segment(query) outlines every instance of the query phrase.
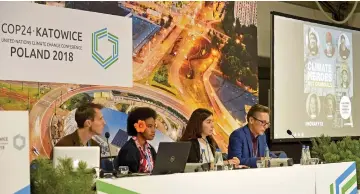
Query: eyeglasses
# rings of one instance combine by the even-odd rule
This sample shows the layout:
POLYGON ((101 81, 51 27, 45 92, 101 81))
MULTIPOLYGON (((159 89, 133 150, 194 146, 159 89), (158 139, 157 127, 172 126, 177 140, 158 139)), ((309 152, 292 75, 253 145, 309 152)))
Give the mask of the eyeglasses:
POLYGON ((269 122, 267 122, 263 120, 261 120, 255 117, 253 117, 254 119, 260 122, 262 126, 266 128, 270 127, 271 123, 269 122))

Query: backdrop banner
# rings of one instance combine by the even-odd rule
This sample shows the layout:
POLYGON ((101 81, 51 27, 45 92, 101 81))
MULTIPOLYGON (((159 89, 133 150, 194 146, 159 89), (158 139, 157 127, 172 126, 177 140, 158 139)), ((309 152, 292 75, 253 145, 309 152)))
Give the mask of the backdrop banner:
POLYGON ((0 3, 0 98, 0 110, 28 110, 30 114, 30 159, 33 160, 41 156, 49 157, 54 145, 63 137, 74 132, 78 128, 74 116, 77 108, 84 103, 92 102, 104 105, 102 111, 106 124, 102 134, 93 138, 102 146, 103 155, 109 156, 109 151, 104 134, 110 132, 109 142, 112 155, 117 155, 119 150, 129 138, 126 131, 128 113, 138 107, 150 107, 157 112, 155 139, 150 142, 157 150, 159 143, 179 140, 193 111, 198 108, 205 108, 213 112, 214 124, 214 138, 222 152, 227 152, 229 134, 246 123, 246 114, 250 107, 258 102, 257 21, 257 2, 191 1, 140 1, 136 2, 118 1, 68 1, 66 2, 37 2, 33 3, 15 2, 4 2, 0 3), (50 50, 51 57, 47 59, 30 57, 25 57, 26 48, 28 53, 34 49, 35 56, 47 56, 45 50, 50 50), (53 53, 57 52, 57 58, 62 51, 62 60, 53 60, 53 53), (118 60, 109 66, 115 60, 118 52, 118 60), (73 53, 71 62, 69 52, 73 53), (11 53, 12 46, 16 50, 11 53))
POLYGON ((32 3, 16 2, 1 2, 0 5, 0 78, 4 80, 14 80, 48 82, 88 84, 101 85, 122 86, 129 87, 133 84, 132 71, 132 22, 131 18, 121 17, 69 9, 64 9, 32 3))
POLYGON ((28 111, 0 111, 0 162, 1 182, 0 180, 1 193, 8 194, 30 194, 30 188, 29 147, 29 115, 28 111))

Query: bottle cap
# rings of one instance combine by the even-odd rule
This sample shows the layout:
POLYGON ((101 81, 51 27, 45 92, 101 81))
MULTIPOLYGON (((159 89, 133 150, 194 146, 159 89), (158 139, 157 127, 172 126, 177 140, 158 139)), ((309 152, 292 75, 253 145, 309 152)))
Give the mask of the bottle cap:
POLYGON ((220 152, 220 149, 218 148, 217 147, 216 152, 220 152))

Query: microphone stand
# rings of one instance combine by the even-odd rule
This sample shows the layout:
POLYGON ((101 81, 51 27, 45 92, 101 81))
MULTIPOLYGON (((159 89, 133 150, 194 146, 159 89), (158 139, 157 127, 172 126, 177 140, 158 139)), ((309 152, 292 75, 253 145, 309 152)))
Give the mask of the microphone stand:
POLYGON ((292 136, 295 140, 297 140, 298 143, 302 145, 300 146, 304 146, 304 144, 303 144, 298 140, 296 138, 292 133, 292 131, 288 129, 287 132, 287 134, 292 136))
POLYGON ((113 170, 109 172, 102 170, 100 172, 100 178, 108 177, 105 175, 108 173, 112 173, 113 176, 117 178, 119 178, 118 175, 118 173, 116 169, 115 168, 114 164, 114 160, 112 156, 110 147, 109 140, 108 140, 110 136, 109 132, 106 132, 105 135, 107 143, 108 148, 109 150, 109 154, 111 158, 111 162, 112 164, 113 170))

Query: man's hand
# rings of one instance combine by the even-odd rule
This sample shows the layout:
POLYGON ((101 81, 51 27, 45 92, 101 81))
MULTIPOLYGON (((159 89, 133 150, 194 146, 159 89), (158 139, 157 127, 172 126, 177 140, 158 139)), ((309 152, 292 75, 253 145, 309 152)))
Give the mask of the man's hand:
POLYGON ((228 160, 229 165, 230 164, 239 165, 240 164, 240 160, 236 157, 231 158, 233 159, 228 160))
POLYGON ((235 165, 235 168, 238 169, 246 169, 251 168, 245 165, 235 165))

